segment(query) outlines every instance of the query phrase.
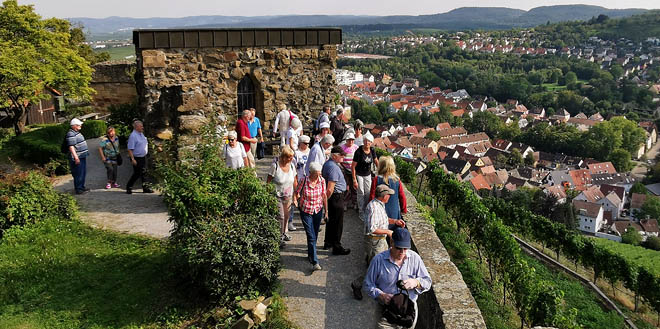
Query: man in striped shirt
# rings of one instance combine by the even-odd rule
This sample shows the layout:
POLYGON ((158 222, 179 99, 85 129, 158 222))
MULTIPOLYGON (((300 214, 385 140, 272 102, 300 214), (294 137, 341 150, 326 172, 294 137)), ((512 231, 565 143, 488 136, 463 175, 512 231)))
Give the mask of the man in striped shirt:
POLYGON ((66 142, 69 152, 69 162, 72 175, 74 179, 75 194, 82 194, 90 190, 85 187, 86 171, 86 159, 89 154, 88 147, 84 137, 80 132, 82 123, 79 119, 75 118, 71 120, 70 125, 71 129, 66 133, 66 142))

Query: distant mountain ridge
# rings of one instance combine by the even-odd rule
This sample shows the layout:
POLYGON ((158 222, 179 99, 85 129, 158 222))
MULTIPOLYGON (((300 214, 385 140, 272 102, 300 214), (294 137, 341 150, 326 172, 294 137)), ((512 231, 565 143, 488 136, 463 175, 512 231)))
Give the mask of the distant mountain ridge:
POLYGON ((608 9, 600 6, 582 5, 539 6, 528 11, 501 7, 464 7, 455 9, 445 13, 413 16, 407 15, 376 16, 340 15, 289 15, 267 16, 195 16, 176 18, 140 18, 110 17, 101 19, 80 17, 68 19, 69 21, 82 24, 91 35, 107 34, 130 35, 130 30, 138 28, 210 27, 297 27, 320 26, 344 26, 353 29, 371 25, 375 26, 426 27, 455 30, 462 29, 503 29, 519 27, 529 27, 552 22, 584 20, 603 14, 612 18, 625 17, 645 12, 645 9, 608 9))

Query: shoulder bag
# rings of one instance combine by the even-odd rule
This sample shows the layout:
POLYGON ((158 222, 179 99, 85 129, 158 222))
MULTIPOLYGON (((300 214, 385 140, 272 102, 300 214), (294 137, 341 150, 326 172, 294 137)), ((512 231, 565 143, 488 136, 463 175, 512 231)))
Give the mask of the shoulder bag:
POLYGON ((111 144, 115 152, 117 153, 116 158, 117 165, 120 166, 123 164, 123 159, 121 156, 120 152, 118 152, 114 144, 114 142, 108 135, 108 140, 111 144))

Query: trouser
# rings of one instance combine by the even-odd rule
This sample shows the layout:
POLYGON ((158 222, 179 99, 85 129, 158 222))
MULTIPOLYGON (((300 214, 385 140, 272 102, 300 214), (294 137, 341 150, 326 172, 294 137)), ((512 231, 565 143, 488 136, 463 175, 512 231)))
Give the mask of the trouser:
POLYGON ((86 168, 86 157, 84 158, 79 158, 80 161, 79 164, 75 164, 75 161, 71 159, 69 162, 72 175, 74 179, 74 187, 77 192, 81 192, 85 190, 86 168))
POLYGON ((117 169, 118 167, 116 162, 112 163, 113 162, 104 162, 104 165, 106 169, 107 179, 108 183, 116 183, 117 181, 117 169))
MULTIPOLYGON (((381 316, 379 322, 378 321, 376 329, 402 329, 406 327, 392 324, 387 321, 387 319, 381 316)), ((413 302, 414 306, 414 318, 412 326, 409 328, 415 328, 417 322, 418 314, 418 308, 416 300, 413 302)), ((378 309, 377 307, 377 313, 378 311, 380 315, 382 315, 383 310, 384 306, 383 305, 379 305, 378 309)))
POLYGON ((134 184, 139 178, 142 182, 143 189, 149 189, 149 183, 147 177, 147 156, 143 157, 134 157, 137 165, 133 165, 133 172, 127 183, 126 188, 131 189, 134 184))
POLYGON ((344 213, 343 204, 344 193, 340 193, 334 192, 328 201, 328 221, 326 224, 325 245, 335 248, 342 248, 341 241, 343 230, 343 223, 344 213))
MULTIPOLYGON (((246 152, 248 163, 248 168, 255 168, 256 166, 255 159, 251 150, 253 149, 250 149, 250 150, 246 152)), ((256 149, 256 146, 255 147, 256 149)))
POLYGON ((347 187, 347 192, 346 190, 345 196, 344 203, 347 209, 351 209, 352 208, 357 209, 356 200, 356 190, 353 184, 352 185, 353 180, 351 171, 344 168, 342 168, 346 182, 350 182, 347 187))
MULTIPOLYGON (((388 244, 387 244, 385 236, 379 238, 367 235, 365 237, 365 248, 366 252, 365 257, 367 268, 370 264, 371 260, 378 254, 388 249, 388 244)), ((352 285, 360 289, 362 288, 365 277, 364 275, 361 275, 353 281, 352 285)))
POLYGON ((316 242, 317 242, 319 230, 320 230, 320 224, 324 214, 323 210, 321 210, 315 214, 308 214, 302 211, 300 211, 301 218, 303 226, 305 230, 307 242, 307 247, 308 259, 313 266, 318 263, 316 242))
POLYGON ((292 197, 278 197, 278 204, 279 216, 280 228, 281 234, 285 234, 288 230, 287 224, 291 207, 292 197))
POLYGON ((256 152, 257 148, 257 144, 256 142, 254 143, 250 143, 250 152, 252 155, 253 159, 256 159, 256 152))
POLYGON ((372 183, 372 179, 371 175, 363 176, 357 175, 356 179, 358 184, 357 189, 357 203, 359 212, 359 216, 362 221, 366 220, 365 215, 366 217, 366 207, 369 201, 369 197, 372 183))

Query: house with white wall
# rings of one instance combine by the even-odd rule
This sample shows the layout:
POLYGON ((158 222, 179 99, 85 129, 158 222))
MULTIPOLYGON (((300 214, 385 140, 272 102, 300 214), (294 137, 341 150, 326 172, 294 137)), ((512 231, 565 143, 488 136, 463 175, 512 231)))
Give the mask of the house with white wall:
POLYGON ((602 227, 604 210, 601 205, 596 203, 578 200, 573 200, 573 205, 576 211, 576 216, 578 219, 578 229, 582 231, 587 233, 594 234, 602 227))

